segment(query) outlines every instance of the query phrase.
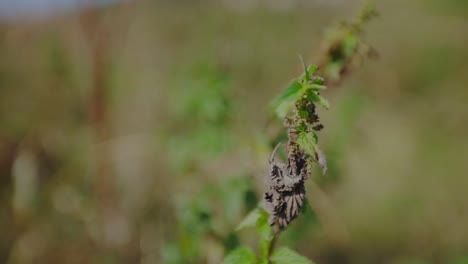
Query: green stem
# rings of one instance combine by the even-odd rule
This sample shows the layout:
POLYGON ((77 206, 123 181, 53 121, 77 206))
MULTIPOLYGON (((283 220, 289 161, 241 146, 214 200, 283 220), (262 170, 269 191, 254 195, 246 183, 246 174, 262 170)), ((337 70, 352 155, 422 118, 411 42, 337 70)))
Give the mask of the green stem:
POLYGON ((276 242, 279 235, 279 232, 275 232, 272 240, 269 245, 267 253, 267 259, 269 264, 271 264, 272 263, 271 258, 272 255, 275 247, 276 246, 276 242))

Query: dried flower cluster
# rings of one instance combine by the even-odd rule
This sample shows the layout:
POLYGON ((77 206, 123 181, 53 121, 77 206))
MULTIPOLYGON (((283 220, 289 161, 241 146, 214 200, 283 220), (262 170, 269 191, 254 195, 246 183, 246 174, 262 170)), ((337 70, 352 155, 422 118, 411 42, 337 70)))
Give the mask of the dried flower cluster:
POLYGON ((307 171, 305 163, 305 157, 299 157, 296 163, 287 162, 289 163, 287 164, 275 161, 274 156, 277 148, 276 147, 270 160, 271 168, 270 174, 268 178, 269 191, 265 193, 266 209, 270 213, 269 224, 276 227, 283 229, 299 214, 304 202, 305 190, 304 181, 307 177, 307 171))

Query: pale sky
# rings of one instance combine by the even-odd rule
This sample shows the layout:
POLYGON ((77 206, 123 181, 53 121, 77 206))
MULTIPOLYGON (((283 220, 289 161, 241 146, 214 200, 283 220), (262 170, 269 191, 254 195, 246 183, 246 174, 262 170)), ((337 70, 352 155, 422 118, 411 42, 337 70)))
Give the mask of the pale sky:
POLYGON ((118 1, 119 0, 0 0, 0 20, 12 20, 33 19, 39 17, 43 17, 51 14, 54 12, 65 12, 88 5, 92 4, 96 6, 103 5, 118 1))

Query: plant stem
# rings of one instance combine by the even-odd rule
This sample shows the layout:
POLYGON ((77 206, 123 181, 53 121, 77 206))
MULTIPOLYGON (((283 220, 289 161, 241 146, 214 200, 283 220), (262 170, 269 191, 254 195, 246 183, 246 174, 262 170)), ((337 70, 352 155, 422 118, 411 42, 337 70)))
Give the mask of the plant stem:
POLYGON ((272 255, 275 247, 276 246, 276 242, 279 235, 279 232, 275 232, 274 235, 273 239, 272 240, 269 245, 267 255, 268 263, 270 264, 272 263, 271 258, 272 255))

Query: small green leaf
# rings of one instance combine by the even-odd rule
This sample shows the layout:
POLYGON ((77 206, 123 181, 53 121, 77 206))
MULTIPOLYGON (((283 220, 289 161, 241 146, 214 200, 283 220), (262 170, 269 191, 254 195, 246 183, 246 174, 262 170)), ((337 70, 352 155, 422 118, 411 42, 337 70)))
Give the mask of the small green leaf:
POLYGON ((315 76, 312 82, 313 84, 324 85, 324 78, 317 76, 315 76))
POLYGON ((297 142, 302 149, 306 151, 306 153, 312 156, 313 157, 315 157, 316 153, 316 146, 318 142, 318 138, 316 134, 312 131, 310 132, 301 132, 298 137, 297 142))
POLYGON ((276 113, 279 117, 283 118, 287 115, 291 108, 294 104, 295 100, 292 100, 288 101, 284 101, 276 107, 276 113))
POLYGON ((325 109, 329 109, 330 105, 329 107, 329 103, 328 100, 320 96, 318 96, 319 100, 318 103, 324 107, 325 109))
POLYGON ((255 227, 257 224, 257 222, 261 216, 261 214, 260 209, 256 208, 257 209, 252 210, 243 220, 236 228, 236 231, 240 230, 247 227, 255 227))
POLYGON ((300 117, 307 118, 309 114, 308 111, 302 110, 298 110, 298 114, 300 117))
POLYGON ((298 137, 297 142, 302 149, 308 154, 313 157, 314 161, 315 161, 319 164, 322 169, 322 174, 326 174, 327 169, 327 165, 326 158, 324 154, 318 145, 318 138, 316 134, 312 131, 308 132, 301 132, 298 137))
POLYGON ((303 58, 302 55, 299 55, 299 58, 302 64, 304 69, 304 73, 301 77, 301 79, 309 80, 310 76, 309 73, 308 68, 305 63, 303 58))
POLYGON ((303 88, 301 84, 296 80, 294 80, 292 84, 276 99, 274 101, 273 105, 275 106, 275 110, 279 117, 283 117, 286 116, 291 108, 297 100, 301 96, 303 92, 303 88))
POLYGON ((260 250, 263 257, 266 257, 268 253, 268 248, 269 248, 274 236, 271 227, 268 222, 269 215, 264 209, 257 208, 250 212, 239 225, 236 230, 244 229, 243 228, 256 226, 258 232, 260 236, 260 250))
POLYGON ((316 102, 320 99, 318 99, 318 95, 317 91, 309 90, 308 90, 306 94, 307 99, 311 101, 316 102))
POLYGON ((328 100, 327 100, 319 95, 315 92, 313 91, 308 93, 308 98, 314 102, 320 105, 326 109, 329 109, 329 104, 328 100))
POLYGON ((273 264, 313 264, 315 263, 305 257, 290 249, 285 247, 283 247, 274 251, 271 258, 273 264))
POLYGON ((326 86, 312 83, 313 84, 308 84, 304 86, 305 91, 306 90, 310 89, 315 91, 324 90, 328 88, 326 86))
POLYGON ((223 264, 254 264, 258 261, 257 260, 255 253, 249 248, 245 247, 241 247, 239 248, 234 250, 225 257, 222 263, 223 264))
POLYGON ((294 96, 298 93, 299 93, 302 87, 300 83, 296 80, 294 80, 279 97, 280 98, 277 98, 278 101, 282 101, 294 96))
POLYGON ((307 73, 311 75, 311 74, 315 73, 315 72, 318 68, 318 66, 313 64, 311 65, 307 68, 307 73))
POLYGON ((299 125, 295 127, 296 131, 304 132, 305 131, 307 127, 304 125, 299 125))

